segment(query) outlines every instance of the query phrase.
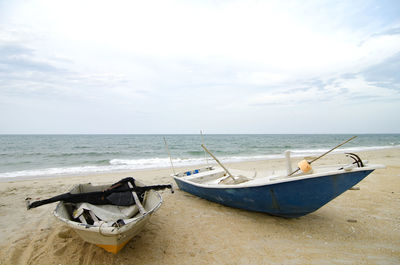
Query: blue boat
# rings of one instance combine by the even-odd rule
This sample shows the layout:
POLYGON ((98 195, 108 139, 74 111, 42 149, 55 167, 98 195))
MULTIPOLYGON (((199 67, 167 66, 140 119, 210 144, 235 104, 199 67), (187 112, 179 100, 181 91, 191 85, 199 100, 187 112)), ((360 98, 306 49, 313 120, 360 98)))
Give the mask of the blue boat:
POLYGON ((216 203, 232 207, 251 211, 262 212, 277 216, 289 218, 301 217, 317 210, 358 183, 375 170, 379 168, 384 168, 384 165, 366 165, 361 160, 345 165, 337 165, 314 168, 310 170, 306 173, 302 171, 296 174, 288 174, 289 170, 285 170, 270 175, 258 177, 247 172, 232 170, 227 171, 226 167, 205 167, 190 171, 179 173, 174 175, 174 179, 181 190, 216 203))

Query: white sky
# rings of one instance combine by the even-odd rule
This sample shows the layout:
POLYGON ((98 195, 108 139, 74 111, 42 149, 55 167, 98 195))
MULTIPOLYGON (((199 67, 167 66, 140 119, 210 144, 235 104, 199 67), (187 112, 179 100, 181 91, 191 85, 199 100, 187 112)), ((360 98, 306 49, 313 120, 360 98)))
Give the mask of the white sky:
POLYGON ((0 1, 0 133, 198 133, 201 128, 207 133, 400 133, 400 1, 144 1, 0 1))

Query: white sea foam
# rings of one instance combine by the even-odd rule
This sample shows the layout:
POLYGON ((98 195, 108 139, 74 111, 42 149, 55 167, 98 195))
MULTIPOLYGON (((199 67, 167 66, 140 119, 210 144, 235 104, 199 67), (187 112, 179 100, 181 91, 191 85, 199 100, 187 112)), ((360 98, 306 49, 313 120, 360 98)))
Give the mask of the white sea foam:
MULTIPOLYGON (((399 148, 400 146, 374 146, 370 147, 353 147, 339 148, 331 152, 334 153, 339 153, 356 152, 374 150, 386 149, 395 148, 399 148)), ((322 154, 330 150, 331 149, 297 149, 292 151, 291 150, 291 155, 295 157, 306 156, 313 156, 322 154)))
MULTIPOLYGON (((113 172, 157 168, 166 168, 171 166, 169 157, 153 157, 155 158, 131 159, 113 159, 109 161, 109 165, 86 166, 66 167, 55 167, 42 169, 26 170, 0 173, 0 178, 32 178, 48 176, 84 174, 107 172, 113 172)), ((272 159, 283 158, 284 154, 271 154, 267 155, 243 156, 235 156, 219 157, 220 160, 225 163, 230 163, 255 160, 268 160, 272 159)), ((174 167, 189 166, 195 166, 207 163, 204 157, 197 158, 175 158, 172 160, 174 167)), ((373 150, 393 148, 399 148, 400 146, 381 146, 377 147, 354 147, 337 149, 331 153, 338 153, 353 152, 373 150)), ((305 149, 303 150, 294 150, 290 152, 292 157, 312 156, 319 155, 329 150, 330 149, 305 149)), ((210 157, 207 159, 208 163, 215 164, 215 161, 210 157)))
MULTIPOLYGON (((161 168, 165 168, 170 167, 170 162, 169 158, 149 158, 147 159, 114 159, 110 160, 109 165, 95 166, 60 167, 42 169, 26 170, 0 173, 0 178, 30 178, 46 176, 67 175, 91 173, 109 172, 118 171, 125 171, 142 169, 161 168)), ((183 166, 189 166, 194 165, 205 164, 204 158, 196 158, 182 159, 178 158, 173 160, 173 164, 178 167, 183 166)))

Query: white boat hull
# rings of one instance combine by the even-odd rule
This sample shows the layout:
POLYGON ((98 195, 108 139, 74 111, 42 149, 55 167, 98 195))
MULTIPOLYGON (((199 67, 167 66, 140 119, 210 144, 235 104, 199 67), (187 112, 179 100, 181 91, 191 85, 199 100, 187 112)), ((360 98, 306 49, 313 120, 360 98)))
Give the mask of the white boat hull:
MULTIPOLYGON (((95 244, 109 252, 116 253, 122 249, 129 241, 141 231, 150 218, 153 213, 158 210, 162 203, 162 199, 158 192, 151 190, 146 192, 146 196, 143 205, 147 213, 143 214, 139 213, 128 219, 124 219, 125 224, 117 227, 111 226, 111 227, 106 224, 94 225, 85 224, 72 220, 72 208, 70 203, 59 202, 54 212, 55 217, 73 229, 84 241, 95 244)), ((105 190, 109 186, 93 186, 90 184, 81 184, 75 186, 71 191, 71 193, 79 193, 105 190)), ((139 182, 135 181, 138 186, 142 186, 139 182)), ((121 206, 113 206, 117 208, 121 206)), ((129 206, 133 208, 137 206, 129 206)))

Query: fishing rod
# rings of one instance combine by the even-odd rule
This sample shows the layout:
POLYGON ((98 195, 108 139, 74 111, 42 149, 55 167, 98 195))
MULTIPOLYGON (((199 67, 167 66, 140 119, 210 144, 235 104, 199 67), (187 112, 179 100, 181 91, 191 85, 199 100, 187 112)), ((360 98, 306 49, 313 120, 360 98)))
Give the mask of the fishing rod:
MULTIPOLYGON (((358 136, 354 136, 352 137, 338 145, 326 152, 314 159, 309 162, 307 161, 304 162, 307 162, 304 164, 309 164, 308 166, 312 163, 326 155, 339 147, 347 143, 357 137, 358 136)), ((294 174, 300 170, 300 167, 297 168, 297 169, 288 175, 289 176, 293 175, 294 174)), ((305 161, 303 159, 299 164, 302 162, 305 161)))
POLYGON ((171 167, 174 174, 175 175, 176 175, 172 160, 171 154, 169 150, 167 142, 165 138, 166 137, 163 137, 166 149, 169 156, 171 167))
MULTIPOLYGON (((204 155, 208 168, 209 166, 209 164, 208 159, 206 155, 206 151, 204 149, 204 155)), ((204 142, 203 133, 201 129, 200 131, 202 143, 204 146, 204 142)))

